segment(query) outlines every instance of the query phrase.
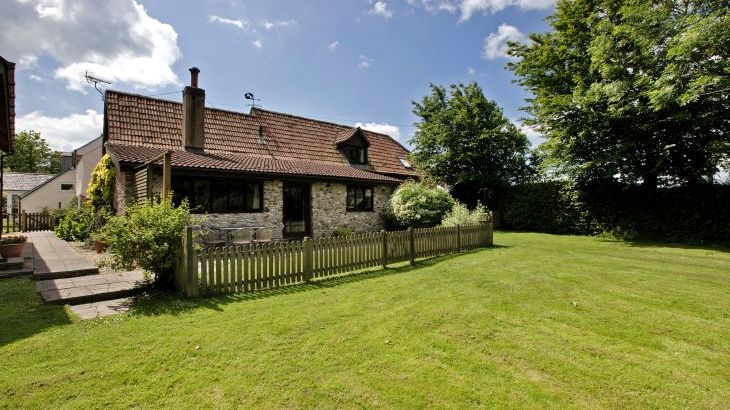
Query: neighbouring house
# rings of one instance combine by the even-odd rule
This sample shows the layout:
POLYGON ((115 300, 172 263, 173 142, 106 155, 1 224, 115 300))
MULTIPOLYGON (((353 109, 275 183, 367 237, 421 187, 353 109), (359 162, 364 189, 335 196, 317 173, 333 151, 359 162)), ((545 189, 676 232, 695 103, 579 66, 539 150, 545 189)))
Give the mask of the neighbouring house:
POLYGON ((2 177, 4 193, 6 197, 6 212, 9 214, 16 214, 20 212, 20 197, 24 194, 43 184, 56 176, 52 174, 26 173, 10 172, 4 172, 2 177))
POLYGON ((171 153, 171 185, 175 202, 187 197, 195 211, 207 213, 206 223, 215 225, 271 228, 274 239, 331 235, 335 229, 347 227, 358 233, 384 229, 384 213, 392 191, 405 179, 420 177, 407 161, 408 150, 389 136, 353 127, 253 107, 249 114, 205 107, 205 91, 198 87, 198 69, 191 68, 191 85, 182 90, 183 103, 108 90, 105 95, 104 146, 117 167, 115 206, 119 212, 134 201, 144 201, 163 190, 161 158, 167 151, 171 153))
POLYGON ((69 153, 63 153, 61 160, 61 171, 58 175, 54 175, 26 192, 19 195, 20 203, 20 210, 28 212, 40 212, 44 210, 58 209, 70 205, 74 198, 78 198, 77 206, 83 200, 94 168, 101 158, 102 154, 102 137, 100 136, 69 153))
POLYGON ((75 169, 71 168, 56 175, 19 196, 21 210, 30 213, 42 212, 48 210, 59 209, 66 206, 71 202, 75 195, 75 169))
POLYGON ((94 169, 101 159, 103 152, 103 138, 100 136, 73 151, 72 158, 72 163, 75 170, 75 194, 79 201, 79 205, 85 198, 87 189, 94 169))

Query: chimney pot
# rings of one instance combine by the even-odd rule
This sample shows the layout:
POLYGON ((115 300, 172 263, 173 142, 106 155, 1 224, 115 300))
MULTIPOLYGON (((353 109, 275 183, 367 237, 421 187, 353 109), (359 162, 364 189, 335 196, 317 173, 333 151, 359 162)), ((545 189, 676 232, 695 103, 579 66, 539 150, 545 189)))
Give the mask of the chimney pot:
POLYGON ((197 67, 193 67, 189 69, 189 70, 191 74, 191 87, 198 88, 198 75, 200 71, 197 67))

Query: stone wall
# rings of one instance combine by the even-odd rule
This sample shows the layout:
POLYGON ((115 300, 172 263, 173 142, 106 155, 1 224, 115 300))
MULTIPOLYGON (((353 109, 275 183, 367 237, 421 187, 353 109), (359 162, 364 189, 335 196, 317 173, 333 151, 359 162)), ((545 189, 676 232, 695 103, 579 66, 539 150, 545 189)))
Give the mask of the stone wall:
MULTIPOLYGON (((349 228, 356 233, 378 231, 385 228, 384 213, 394 187, 386 185, 374 185, 373 212, 350 212, 346 210, 347 185, 343 183, 314 182, 312 186, 312 229, 314 237, 331 236, 337 228, 349 228)), ((265 180, 263 186, 264 208, 262 212, 246 213, 206 214, 202 223, 219 226, 253 226, 270 228, 274 239, 282 239, 283 225, 283 182, 279 180, 265 180)), ((117 172, 117 180, 115 196, 115 203, 118 212, 122 212, 125 207, 134 201, 134 174, 130 172, 117 172)), ((162 177, 155 172, 151 177, 152 193, 161 193, 162 177)))
POLYGON ((394 187, 382 185, 374 187, 373 212, 348 212, 346 209, 347 185, 342 183, 334 183, 318 182, 312 184, 312 228, 314 237, 331 236, 337 228, 349 228, 356 233, 378 231, 385 228, 384 213, 394 187))
POLYGON ((208 224, 218 226, 252 226, 270 228, 274 239, 278 239, 282 238, 283 228, 283 184, 282 180, 266 180, 263 185, 263 212, 249 213, 206 214, 204 224, 208 224))

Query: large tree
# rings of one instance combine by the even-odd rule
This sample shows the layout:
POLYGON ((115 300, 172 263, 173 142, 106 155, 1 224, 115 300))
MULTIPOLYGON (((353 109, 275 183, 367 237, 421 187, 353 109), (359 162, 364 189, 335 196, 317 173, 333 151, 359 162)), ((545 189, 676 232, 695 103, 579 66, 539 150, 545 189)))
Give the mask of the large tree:
POLYGON ((527 122, 549 139, 541 148, 549 163, 582 181, 612 180, 654 188, 658 185, 690 184, 710 181, 730 152, 730 136, 728 132, 730 105, 730 19, 726 0, 559 0, 555 14, 549 18, 552 32, 531 35, 528 44, 511 44, 509 53, 517 59, 509 65, 518 77, 518 82, 534 94, 525 110, 532 116, 527 122))
POLYGON ((14 143, 13 153, 5 158, 4 163, 7 170, 17 172, 44 173, 54 174, 60 172, 60 152, 52 150, 38 132, 31 130, 17 133, 14 143))
POLYGON ((419 102, 413 101, 413 113, 421 118, 416 124, 416 131, 412 140, 413 150, 412 157, 418 166, 436 179, 450 185, 457 199, 473 204, 477 199, 485 199, 479 192, 492 191, 522 180, 527 172, 527 156, 529 142, 525 134, 504 116, 502 109, 493 101, 487 100, 478 84, 473 83, 451 85, 448 90, 444 86, 431 85, 429 94, 419 102))

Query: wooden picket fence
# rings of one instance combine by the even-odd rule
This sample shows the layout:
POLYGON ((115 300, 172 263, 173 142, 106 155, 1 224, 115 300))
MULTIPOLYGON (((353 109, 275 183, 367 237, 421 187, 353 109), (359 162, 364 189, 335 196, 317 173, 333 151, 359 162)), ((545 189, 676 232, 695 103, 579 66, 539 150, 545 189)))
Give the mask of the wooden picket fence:
POLYGON ((189 297, 272 289, 354 272, 379 266, 385 268, 390 264, 408 261, 414 263, 417 258, 433 257, 491 245, 493 241, 493 226, 491 219, 486 223, 474 225, 445 228, 432 228, 358 234, 341 237, 333 237, 240 245, 207 249, 195 249, 192 227, 187 227, 182 239, 182 252, 176 271, 175 283, 178 290, 189 297))
POLYGON ((30 213, 23 211, 20 213, 6 214, 3 218, 3 232, 26 232, 51 230, 55 229, 55 221, 51 214, 46 212, 30 213))

